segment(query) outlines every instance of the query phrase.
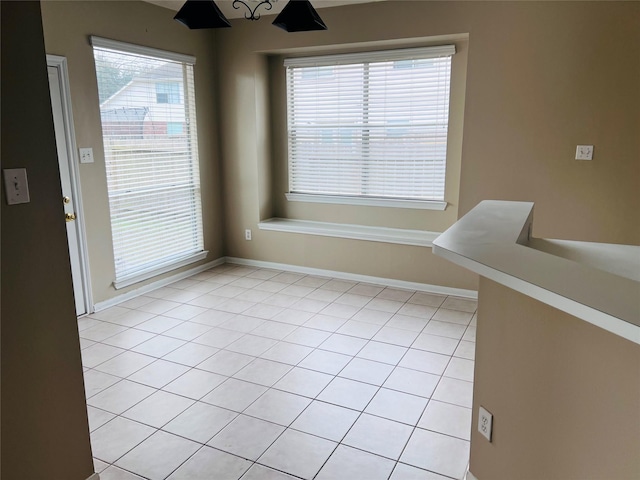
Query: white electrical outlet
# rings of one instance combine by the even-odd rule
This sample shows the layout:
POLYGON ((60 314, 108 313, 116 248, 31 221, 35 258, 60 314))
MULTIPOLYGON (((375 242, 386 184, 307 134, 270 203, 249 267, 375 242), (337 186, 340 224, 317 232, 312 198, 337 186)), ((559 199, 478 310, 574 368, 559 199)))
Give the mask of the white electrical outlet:
POLYGON ((592 160, 593 156, 594 146, 592 145, 577 145, 575 160, 592 160))
POLYGON ((93 163, 94 161, 92 148, 79 148, 80 159, 80 163, 93 163))
POLYGON ((3 169, 4 176, 6 199, 8 205, 12 205, 25 203, 29 203, 30 199, 27 178, 26 169, 22 168, 18 168, 14 169, 3 169))
POLYGON ((478 431, 491 442, 492 434, 492 414, 485 409, 481 406, 479 407, 478 424, 478 431))
POLYGON ((252 240, 252 233, 251 229, 246 229, 245 232, 245 240, 250 241, 252 240))

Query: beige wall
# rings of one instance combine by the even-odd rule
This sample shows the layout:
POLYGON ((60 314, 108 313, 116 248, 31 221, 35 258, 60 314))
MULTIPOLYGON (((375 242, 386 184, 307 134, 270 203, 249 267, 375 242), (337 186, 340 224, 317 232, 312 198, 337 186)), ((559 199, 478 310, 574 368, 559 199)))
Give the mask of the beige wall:
MULTIPOLYGON (((536 236, 631 244, 640 244, 640 226, 636 210, 640 200, 640 70, 640 4, 633 2, 405 2, 376 3, 320 10, 328 31, 289 34, 271 26, 269 16, 258 22, 234 21, 233 28, 216 31, 220 80, 220 123, 225 195, 224 199, 227 251, 232 256, 296 264, 464 288, 476 288, 476 277, 433 257, 429 249, 256 230, 258 221, 275 215, 348 223, 360 223, 439 231, 484 199, 536 201, 536 236), (440 37, 460 38, 469 35, 463 122, 451 126, 462 134, 459 198, 453 198, 449 212, 412 212, 381 208, 293 204, 284 203, 282 135, 277 133, 285 118, 281 84, 266 58, 272 54, 309 52, 313 54, 375 46, 400 46, 426 44, 440 37), (573 160, 576 144, 595 144, 595 155, 592 163, 573 160), (243 237, 244 228, 254 229, 254 240, 248 243, 243 237), (268 117, 257 106, 270 105, 268 117)), ((448 195, 455 191, 456 185, 449 185, 448 195)))
POLYGON ((1 197, 1 240, 2 246, 1 317, 2 441, 1 476, 8 479, 86 480, 93 472, 78 333, 76 322, 60 184, 47 75, 39 2, 1 2, 2 141, 2 168, 27 168, 31 203, 7 206, 3 187, 1 197))
POLYGON ((118 291, 113 288, 114 269, 106 178, 94 60, 89 38, 92 35, 196 56, 195 75, 196 99, 205 249, 210 252, 203 264, 223 256, 221 192, 217 137, 217 113, 215 99, 215 67, 214 34, 208 30, 192 31, 172 19, 174 11, 142 2, 60 1, 46 1, 42 5, 46 52, 67 57, 76 137, 78 147, 93 147, 95 164, 79 164, 94 302, 100 302, 145 284, 141 283, 118 291))
POLYGON ((320 10, 329 31, 288 34, 270 25, 270 16, 259 22, 233 21, 234 28, 214 31, 190 31, 172 20, 172 11, 140 2, 47 2, 42 7, 47 52, 68 57, 77 144, 93 147, 97 163, 80 165, 95 302, 103 301, 121 292, 113 290, 113 260, 93 58, 87 38, 91 34, 196 55, 196 82, 206 247, 211 260, 224 255, 309 266, 463 288, 477 288, 476 276, 433 258, 429 249, 257 230, 258 221, 273 216, 441 231, 483 199, 535 200, 538 218, 535 236, 633 244, 640 243, 640 226, 635 209, 640 199, 640 89, 640 4, 633 2, 385 2, 320 10), (444 212, 289 203, 284 200, 284 169, 282 84, 269 57, 284 52, 297 54, 444 43, 453 39, 460 43, 455 83, 467 94, 452 105, 452 132, 447 198, 451 206, 444 212), (577 143, 596 145, 592 163, 572 160, 577 143), (254 241, 244 241, 244 228, 253 229, 254 241), (219 137, 222 162, 217 158, 219 137))
POLYGON ((611 243, 640 244, 640 224, 637 210, 640 200, 640 84, 640 2, 600 2, 517 2, 510 4, 476 5, 484 13, 474 18, 470 48, 461 187, 463 212, 485 199, 536 201, 535 236, 611 243), (576 144, 595 144, 594 160, 590 162, 574 161, 576 144))
POLYGON ((482 277, 480 282, 470 466, 470 471, 480 480, 556 480, 583 479, 632 480, 640 477, 640 352, 640 346, 482 277), (493 442, 489 442, 477 432, 477 414, 480 404, 493 414, 493 442))

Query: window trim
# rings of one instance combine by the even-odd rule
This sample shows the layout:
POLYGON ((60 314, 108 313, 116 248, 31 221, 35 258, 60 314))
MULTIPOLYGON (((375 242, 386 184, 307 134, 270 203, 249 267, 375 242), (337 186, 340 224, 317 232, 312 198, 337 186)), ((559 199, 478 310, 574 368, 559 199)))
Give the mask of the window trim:
POLYGON ((115 50, 126 51, 129 53, 154 57, 182 63, 196 64, 196 57, 180 53, 157 49, 150 47, 143 46, 119 41, 96 36, 90 36, 90 42, 92 47, 96 47, 115 50))
POLYGON ((454 44, 445 45, 387 50, 371 51, 355 53, 341 54, 332 54, 319 56, 303 57, 290 57, 284 59, 284 67, 299 67, 322 66, 341 65, 367 62, 371 63, 376 62, 432 58, 452 56, 456 53, 456 48, 454 44))
POLYGON ((295 193, 289 192, 284 194, 288 201, 298 202, 351 205, 379 207, 385 207, 411 209, 434 210, 444 211, 449 204, 445 201, 423 200, 414 200, 393 198, 348 196, 332 195, 317 194, 295 193))

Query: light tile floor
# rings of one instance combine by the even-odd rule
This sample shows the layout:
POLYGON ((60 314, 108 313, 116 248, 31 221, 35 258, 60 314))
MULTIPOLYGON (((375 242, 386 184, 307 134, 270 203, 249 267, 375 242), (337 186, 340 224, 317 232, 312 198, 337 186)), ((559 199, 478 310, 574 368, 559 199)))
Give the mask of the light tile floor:
POLYGON ((95 468, 103 480, 151 479, 192 480, 281 480, 297 478, 323 480, 431 480, 464 477, 468 465, 475 339, 475 301, 347 281, 226 264, 78 320, 95 468))

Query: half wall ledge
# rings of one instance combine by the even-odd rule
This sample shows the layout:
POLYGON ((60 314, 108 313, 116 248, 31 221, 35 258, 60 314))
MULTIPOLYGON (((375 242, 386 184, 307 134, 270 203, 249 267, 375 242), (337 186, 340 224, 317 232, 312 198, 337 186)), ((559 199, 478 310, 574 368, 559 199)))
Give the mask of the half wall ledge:
POLYGON ((488 200, 480 203, 450 228, 433 241, 433 253, 478 274, 640 345, 640 247, 633 246, 571 241, 536 239, 531 237, 534 204, 530 202, 517 202, 488 200))

